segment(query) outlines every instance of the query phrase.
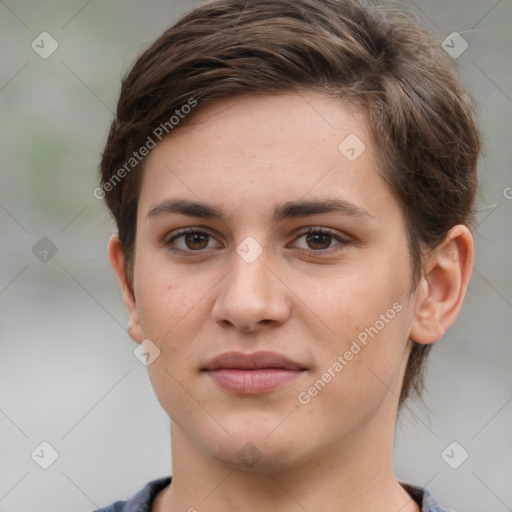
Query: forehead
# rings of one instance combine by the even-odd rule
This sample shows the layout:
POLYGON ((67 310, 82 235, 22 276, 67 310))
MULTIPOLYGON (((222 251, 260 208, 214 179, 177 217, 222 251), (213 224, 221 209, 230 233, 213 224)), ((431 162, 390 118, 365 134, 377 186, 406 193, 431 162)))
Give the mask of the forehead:
POLYGON ((339 193, 346 199, 358 203, 371 193, 375 203, 393 200, 378 171, 378 160, 373 152, 364 116, 341 102, 320 94, 313 93, 306 95, 282 95, 256 96, 246 95, 198 107, 191 121, 158 144, 147 158, 139 204, 139 212, 145 215, 155 203, 176 196, 222 204, 240 208, 263 206, 306 197, 312 199, 339 193))
MULTIPOLYGON (((322 162, 329 163, 337 160, 340 155, 339 143, 351 134, 354 142, 358 139, 368 147, 367 124, 362 114, 355 111, 352 106, 317 93, 306 94, 278 94, 262 96, 245 95, 229 99, 225 99, 198 107, 190 122, 185 119, 184 128, 180 128, 158 146, 195 146, 195 158, 205 158, 215 156, 218 163, 226 165, 233 164, 233 157, 248 157, 248 164, 257 158, 259 164, 264 163, 264 158, 270 158, 272 162, 278 163, 284 160, 296 159, 300 161, 302 156, 322 162)), ((175 153, 178 160, 181 154, 175 153)), ((371 147, 367 153, 371 153, 371 147)))

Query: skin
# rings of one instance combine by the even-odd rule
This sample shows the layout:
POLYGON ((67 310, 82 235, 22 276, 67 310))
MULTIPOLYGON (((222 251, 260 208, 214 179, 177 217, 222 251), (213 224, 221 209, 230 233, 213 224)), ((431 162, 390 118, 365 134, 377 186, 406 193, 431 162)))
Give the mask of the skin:
POLYGON ((395 479, 392 463, 393 440, 400 389, 412 343, 435 343, 455 320, 461 308, 473 264, 473 242, 468 228, 455 225, 442 244, 425 258, 423 278, 413 293, 411 263, 403 214, 400 205, 379 174, 379 157, 373 153, 364 118, 347 106, 319 94, 244 96, 203 106, 191 122, 158 145, 147 158, 138 208, 135 258, 132 284, 125 277, 123 251, 116 234, 111 237, 108 254, 119 280, 130 319, 129 335, 138 343, 149 338, 160 350, 160 356, 147 367, 156 395, 171 420, 173 483, 158 495, 152 510, 262 511, 266 508, 283 511, 419 511, 417 505, 395 479), (230 350, 249 353, 268 349, 285 355, 307 368, 298 378, 275 391, 253 396, 231 394, 218 387, 201 368, 213 357, 230 350), (334 378, 305 405, 296 398, 320 378, 365 328, 372 326, 397 302, 402 308, 334 378), (274 222, 272 209, 286 201, 341 199, 367 212, 356 216, 350 212, 314 214, 274 222), (147 215, 163 201, 177 198, 212 204, 224 210, 225 219, 209 219, 173 214, 147 215), (349 161, 337 146, 350 134, 355 134, 367 147, 355 161, 349 161), (235 250, 249 235, 257 241, 263 252, 249 264, 235 250), (190 255, 174 253, 166 243, 187 226, 212 236, 173 239, 175 244, 190 255), (262 458, 250 468, 236 453, 250 441, 262 458), (340 237, 307 237, 300 230, 324 227, 340 237))

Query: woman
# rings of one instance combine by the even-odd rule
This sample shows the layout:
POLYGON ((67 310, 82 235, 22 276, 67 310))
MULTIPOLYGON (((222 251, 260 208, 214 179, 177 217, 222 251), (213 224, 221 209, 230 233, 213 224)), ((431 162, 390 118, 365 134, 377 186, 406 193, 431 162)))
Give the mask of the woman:
POLYGON ((471 106, 439 43, 415 25, 390 19, 352 0, 216 0, 191 11, 166 32, 138 59, 124 82, 101 164, 101 185, 94 194, 104 196, 118 227, 109 244, 109 257, 121 286, 130 321, 129 335, 140 345, 139 356, 147 367, 157 397, 171 420, 172 476, 153 481, 128 502, 117 502, 101 511, 254 510, 304 511, 440 511, 440 506, 425 489, 396 481, 393 470, 393 440, 397 414, 411 392, 421 393, 424 363, 430 348, 454 322, 462 306, 473 264, 472 218, 480 141, 471 106))

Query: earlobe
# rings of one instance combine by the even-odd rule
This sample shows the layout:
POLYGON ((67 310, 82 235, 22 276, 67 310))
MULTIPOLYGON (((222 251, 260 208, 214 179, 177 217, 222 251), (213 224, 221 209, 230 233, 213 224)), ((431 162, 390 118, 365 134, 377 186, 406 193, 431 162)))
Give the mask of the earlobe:
POLYGON ((415 314, 410 334, 410 338, 417 343, 422 344, 434 343, 440 339, 456 319, 461 309, 469 282, 474 258, 473 238, 468 228, 462 225, 457 225, 450 229, 443 242, 426 257, 424 276, 416 291, 415 314))
POLYGON ((113 234, 109 240, 108 249, 108 256, 112 267, 116 275, 122 291, 123 298, 129 317, 129 322, 128 333, 132 339, 140 344, 144 338, 141 328, 134 294, 132 287, 126 276, 125 267, 126 261, 122 245, 117 234, 113 234))

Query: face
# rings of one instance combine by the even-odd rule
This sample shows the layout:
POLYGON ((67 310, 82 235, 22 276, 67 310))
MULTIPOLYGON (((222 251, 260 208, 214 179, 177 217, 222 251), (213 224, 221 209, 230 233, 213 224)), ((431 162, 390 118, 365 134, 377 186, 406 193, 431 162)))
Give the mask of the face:
POLYGON ((243 466, 245 450, 261 457, 258 468, 277 469, 355 444, 353 440, 381 431, 385 422, 394 418, 406 360, 410 347, 409 337, 414 316, 414 295, 410 295, 412 274, 405 224, 400 205, 379 175, 379 160, 372 150, 364 118, 346 106, 318 94, 298 95, 245 96, 205 106, 190 125, 160 143, 148 156, 138 207, 131 336, 138 342, 149 338, 161 353, 148 368, 157 397, 182 437, 217 460, 243 466))

